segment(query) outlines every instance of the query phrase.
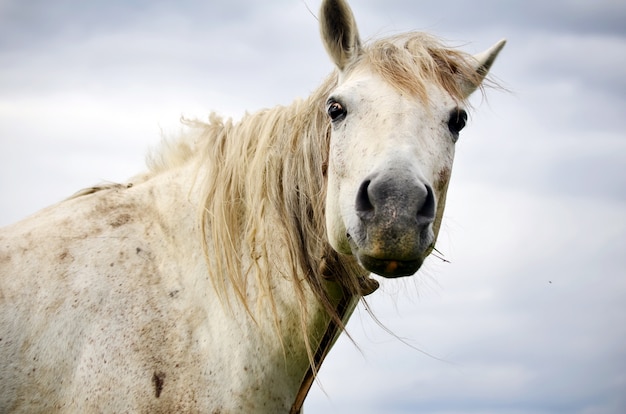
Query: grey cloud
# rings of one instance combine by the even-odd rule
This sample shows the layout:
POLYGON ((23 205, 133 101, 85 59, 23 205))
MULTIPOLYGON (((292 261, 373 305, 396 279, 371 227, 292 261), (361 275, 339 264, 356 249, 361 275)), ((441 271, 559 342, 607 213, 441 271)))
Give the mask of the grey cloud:
MULTIPOLYGON (((212 102, 210 90, 220 88, 245 102, 253 97, 268 97, 266 104, 287 103, 296 96, 308 93, 318 80, 332 69, 318 38, 317 22, 301 3, 277 2, 263 4, 244 2, 209 2, 198 5, 193 2, 141 2, 137 5, 125 2, 95 3, 73 9, 67 1, 61 3, 55 13, 48 15, 46 10, 54 6, 48 2, 40 8, 17 8, 0 19, 15 24, 0 27, 12 45, 0 45, 0 85, 5 93, 39 93, 50 88, 67 90, 78 89, 100 94, 114 85, 121 89, 151 85, 154 90, 165 84, 182 83, 177 80, 192 78, 202 80, 197 86, 198 93, 207 91, 207 104, 217 109, 219 102, 212 102), (49 19, 48 27, 38 28, 40 19, 49 19), (111 16, 126 16, 117 25, 111 16), (22 15, 22 25, 11 17, 16 14, 22 15), (70 19, 63 10, 70 10, 74 13, 70 19), (67 21, 72 22, 74 29, 67 29, 67 21)), ((245 106, 251 109, 259 108, 260 102, 245 106)))
POLYGON ((384 11, 386 16, 403 13, 407 19, 412 17, 426 22, 427 26, 435 24, 449 30, 476 30, 484 27, 521 28, 526 31, 566 32, 615 34, 626 35, 626 29, 623 23, 626 18, 626 5, 620 2, 608 0, 602 1, 572 1, 568 0, 546 1, 537 0, 529 1, 513 0, 515 1, 479 0, 470 2, 455 0, 423 3, 418 3, 407 0, 385 1, 377 0, 367 4, 373 9, 384 11))
MULTIPOLYGON (((22 48, 46 42, 57 37, 72 38, 115 30, 139 23, 143 25, 176 23, 182 19, 186 24, 199 27, 218 26, 233 20, 245 20, 258 11, 260 3, 241 0, 211 2, 183 1, 173 2, 162 0, 152 1, 144 0, 126 1, 116 0, 104 2, 86 2, 78 0, 60 0, 53 2, 42 0, 33 0, 25 3, 18 0, 7 0, 2 6, 0 18, 0 48, 22 48)), ((161 28, 166 31, 171 28, 165 26, 161 28)))
MULTIPOLYGON (((564 36, 552 36, 548 38, 532 34, 527 37, 524 43, 517 45, 517 53, 523 57, 524 65, 516 69, 529 82, 548 85, 566 81, 575 82, 580 89, 591 91, 601 90, 609 94, 616 95, 621 99, 626 93, 626 81, 623 75, 624 56, 626 56, 626 37, 606 36, 588 36, 578 33, 564 36)), ((587 98, 585 92, 578 98, 584 102, 587 98)))

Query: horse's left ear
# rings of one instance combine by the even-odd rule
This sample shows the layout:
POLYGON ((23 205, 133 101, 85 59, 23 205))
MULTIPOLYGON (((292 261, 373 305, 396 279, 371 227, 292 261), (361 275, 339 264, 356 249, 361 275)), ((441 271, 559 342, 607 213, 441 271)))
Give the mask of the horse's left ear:
POLYGON ((346 66, 355 60, 361 52, 361 43, 356 24, 352 11, 346 2, 342 0, 324 0, 322 4, 319 18, 321 35, 325 48, 338 69, 342 71, 346 68, 346 66))
POLYGON ((502 39, 484 52, 474 55, 473 57, 475 61, 475 70, 478 76, 474 80, 474 82, 467 81, 462 85, 462 89, 466 98, 478 88, 486 76, 499 53, 506 44, 506 40, 502 39))

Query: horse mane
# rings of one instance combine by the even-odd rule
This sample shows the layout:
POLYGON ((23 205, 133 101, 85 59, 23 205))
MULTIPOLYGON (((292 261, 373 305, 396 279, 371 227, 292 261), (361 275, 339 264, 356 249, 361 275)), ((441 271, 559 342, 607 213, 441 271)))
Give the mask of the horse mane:
MULTIPOLYGON (((191 133, 173 142, 165 142, 160 151, 151 155, 148 162, 152 175, 194 160, 202 171, 200 220, 205 254, 211 279, 217 291, 226 302, 234 295, 254 319, 263 305, 269 304, 274 323, 278 329, 279 317, 272 287, 275 282, 268 275, 289 280, 301 309, 301 324, 304 333, 308 314, 306 291, 310 290, 332 319, 341 327, 342 322, 329 294, 325 281, 339 282, 344 295, 362 295, 362 278, 365 273, 352 256, 341 256, 332 249, 326 238, 325 206, 326 196, 326 170, 330 141, 330 125, 324 106, 327 96, 337 83, 337 74, 333 74, 308 98, 296 101, 289 106, 279 106, 246 115, 238 122, 223 119, 212 112, 208 123, 195 120, 182 120, 191 129, 191 133), (248 301, 251 288, 256 291, 256 309, 248 301), (269 255, 277 249, 282 252, 280 258, 269 255)), ((305 334, 310 359, 312 353, 305 334)))
MULTIPOLYGON (((482 90, 484 83, 484 73, 476 69, 475 60, 470 54, 454 49, 445 46, 438 38, 423 32, 408 32, 375 41, 366 49, 361 59, 365 64, 370 66, 384 79, 401 92, 407 92, 421 100, 424 104, 428 104, 428 86, 433 84, 443 89, 454 99, 463 103, 467 97, 462 85, 468 83, 482 90)), ((357 65, 363 64, 359 61, 357 65)))
MULTIPOLYGON (((197 160, 203 194, 199 214, 206 257, 211 278, 218 292, 232 292, 253 316, 248 291, 253 286, 258 301, 268 300, 277 326, 279 322, 270 274, 290 280, 302 311, 302 325, 306 343, 307 285, 332 319, 343 326, 325 286, 324 280, 336 280, 348 295, 363 295, 360 280, 365 272, 352 257, 337 254, 328 244, 325 223, 326 173, 330 141, 330 124, 325 109, 326 98, 337 85, 339 76, 336 70, 307 98, 286 106, 280 106, 246 115, 237 123, 211 114, 208 122, 183 120, 194 132, 166 145, 149 160, 150 175, 193 160, 197 160), (277 257, 270 257, 268 246, 279 246, 281 263, 276 266, 277 257)), ((459 85, 462 79, 480 86, 482 77, 477 73, 471 55, 444 47, 438 40, 426 34, 413 32, 375 41, 364 47, 362 55, 351 69, 367 65, 397 89, 408 92, 424 101, 428 100, 428 85, 435 84, 447 91, 453 98, 461 101, 465 98, 459 85)))
POLYGON ((333 279, 341 284, 348 294, 359 294, 358 277, 364 273, 352 257, 339 257, 326 240, 325 212, 326 188, 326 168, 330 142, 330 127, 323 103, 336 83, 336 76, 330 76, 314 94, 287 107, 280 106, 245 116, 239 123, 225 122, 212 115, 210 125, 204 127, 214 141, 205 154, 211 165, 203 190, 204 210, 201 215, 204 240, 220 249, 204 247, 214 253, 207 258, 217 270, 214 280, 221 290, 230 287, 243 304, 248 307, 246 300, 250 274, 255 275, 254 287, 258 292, 257 297, 267 298, 276 318, 275 302, 269 273, 290 280, 302 309, 303 327, 306 317, 305 282, 332 317, 335 312, 322 281, 333 279), (277 247, 282 253, 281 257, 270 257, 268 246, 277 247))

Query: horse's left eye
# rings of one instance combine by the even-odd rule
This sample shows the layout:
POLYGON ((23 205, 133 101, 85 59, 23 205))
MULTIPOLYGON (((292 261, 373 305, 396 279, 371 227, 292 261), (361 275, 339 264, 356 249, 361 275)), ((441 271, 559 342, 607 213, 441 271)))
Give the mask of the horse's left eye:
POLYGON ((451 111, 450 116, 448 122, 448 128, 454 135, 458 135, 461 130, 465 127, 467 119, 467 114, 465 110, 457 108, 457 109, 451 111))

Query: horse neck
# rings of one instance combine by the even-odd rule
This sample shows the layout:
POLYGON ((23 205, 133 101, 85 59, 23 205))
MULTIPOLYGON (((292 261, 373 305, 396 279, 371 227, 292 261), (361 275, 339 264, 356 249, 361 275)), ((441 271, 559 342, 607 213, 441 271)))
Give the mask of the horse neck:
MULTIPOLYGON (((354 260, 339 257, 327 244, 323 211, 326 184, 323 170, 328 150, 328 122, 322 109, 328 87, 326 83, 308 99, 294 102, 291 106, 261 112, 247 116, 235 126, 216 119, 203 127, 201 149, 183 165, 160 172, 151 179, 153 190, 164 193, 164 210, 175 211, 184 223, 180 224, 192 237, 185 246, 197 257, 205 242, 206 261, 198 265, 203 271, 189 274, 189 283, 202 288, 195 293, 206 308, 211 350, 216 355, 231 355, 235 349, 238 356, 227 369, 240 370, 245 377, 235 377, 233 387, 244 389, 261 377, 277 385, 273 392, 281 392, 286 401, 293 399, 332 320, 340 328, 347 313, 346 300, 353 302, 358 268, 354 260), (173 192, 171 182, 190 184, 173 192), (195 203, 195 212, 188 209, 195 203), (264 192, 256 191, 265 185, 264 192)), ((331 335, 330 345, 337 335, 331 335)))
MULTIPOLYGON (((166 259, 158 264, 164 285, 176 286, 177 300, 167 298, 166 303, 176 303, 177 308, 172 310, 181 314, 180 326, 185 326, 191 336, 190 342, 203 351, 197 357, 196 363, 206 375, 211 396, 225 412, 282 412, 293 403, 303 378, 310 364, 304 340, 300 304, 294 296, 291 281, 281 276, 280 269, 261 269, 271 285, 275 301, 273 310, 264 306, 263 290, 256 285, 258 269, 248 260, 241 263, 248 271, 247 300, 245 304, 230 289, 207 277, 210 264, 204 256, 198 219, 202 198, 200 190, 205 182, 198 175, 207 169, 201 165, 190 162, 144 177, 136 177, 124 192, 139 206, 151 209, 155 219, 149 225, 159 227, 158 236, 150 239, 150 246, 155 258, 166 259), (275 321, 274 312, 281 317, 275 321)), ((305 322, 307 337, 316 338, 315 332, 323 332, 328 324, 328 317, 321 311, 309 289, 304 290, 308 310, 305 322)), ((282 260, 278 252, 286 250, 274 245, 269 245, 270 254, 278 261, 282 260)))

